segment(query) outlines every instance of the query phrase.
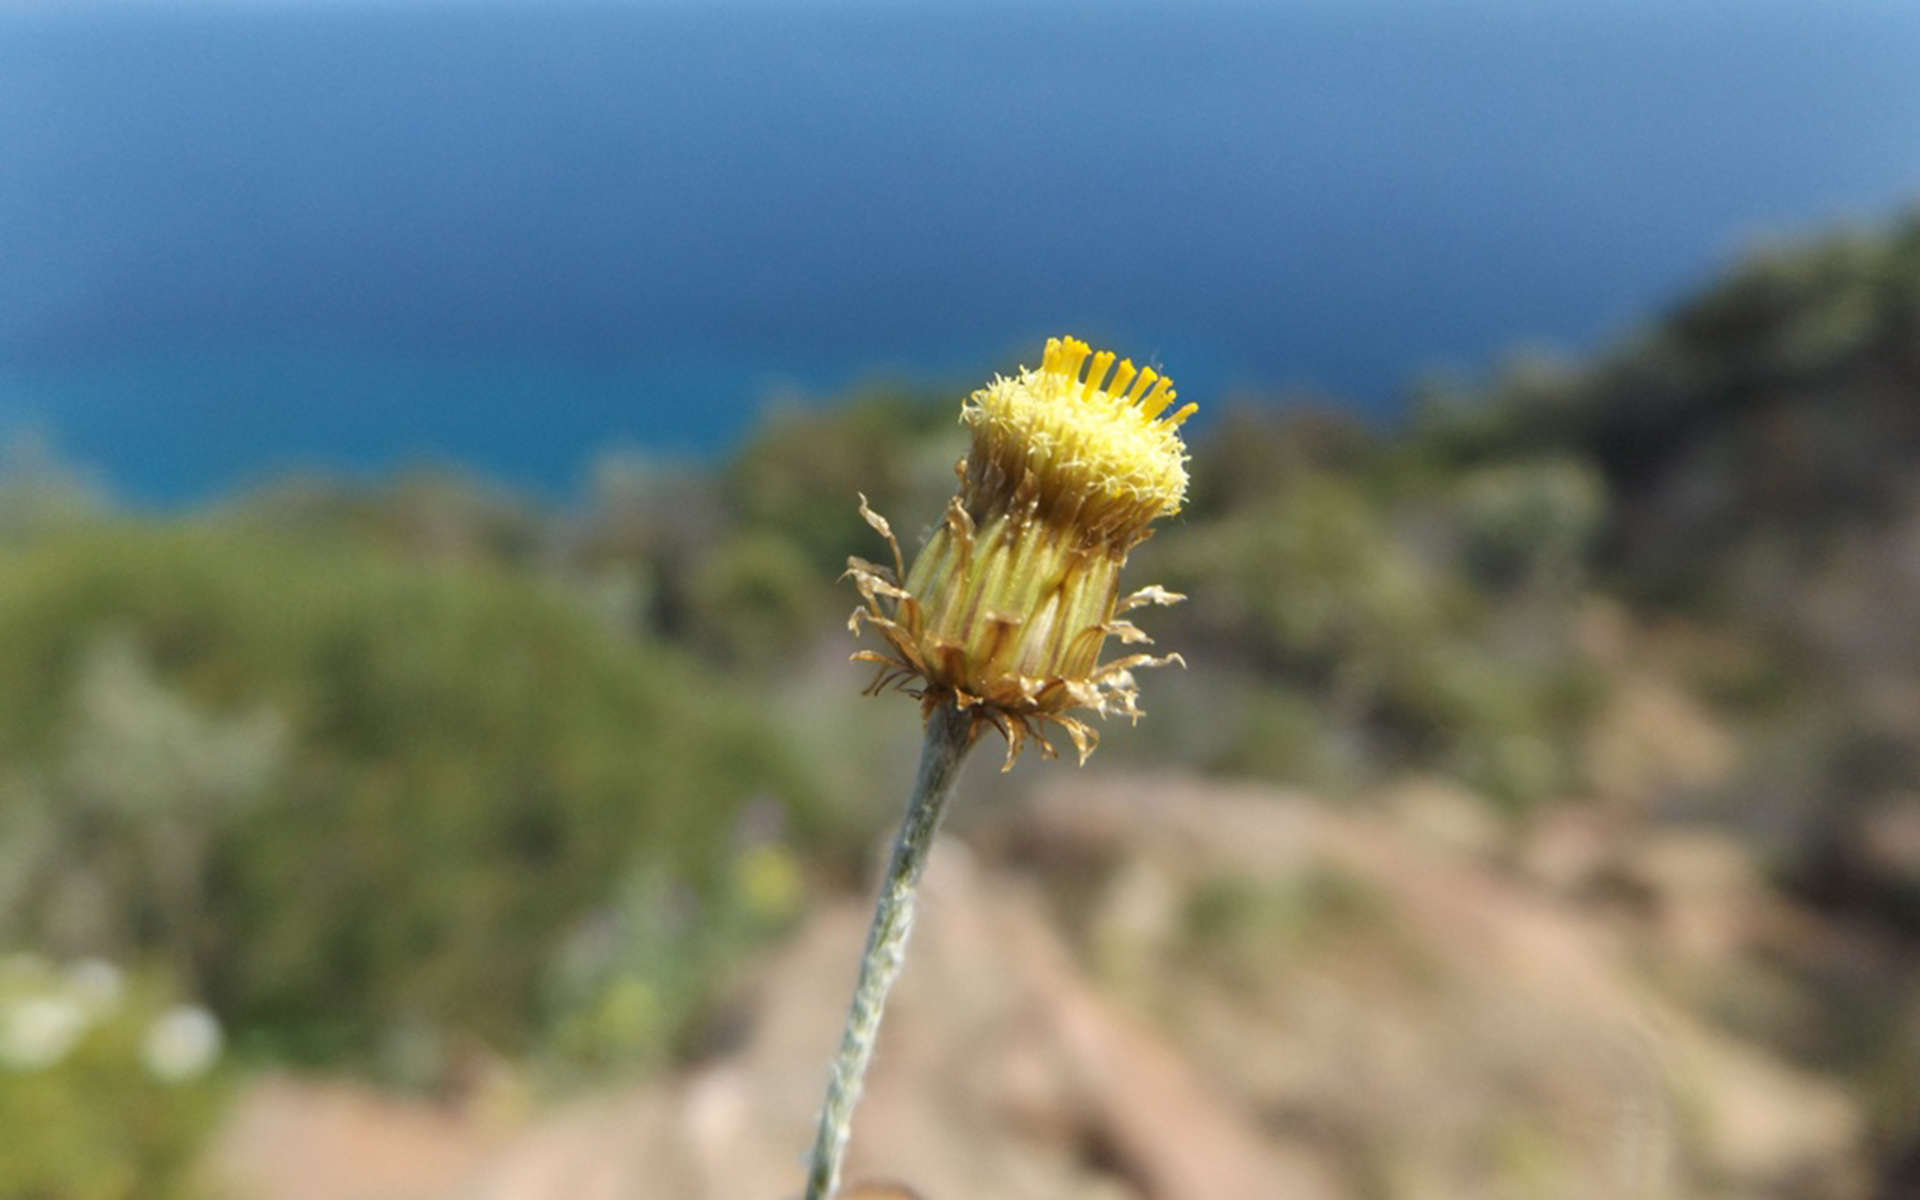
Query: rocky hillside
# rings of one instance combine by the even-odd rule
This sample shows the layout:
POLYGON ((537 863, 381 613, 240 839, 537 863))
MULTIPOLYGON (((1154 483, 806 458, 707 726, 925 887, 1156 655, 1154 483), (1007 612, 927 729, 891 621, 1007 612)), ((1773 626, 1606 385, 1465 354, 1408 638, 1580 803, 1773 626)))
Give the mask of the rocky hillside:
MULTIPOLYGON (((1778 940, 1816 936, 1818 918, 1771 893, 1735 844, 1702 833, 1621 833, 1570 817, 1513 837, 1488 822, 1477 799, 1439 783, 1408 784, 1375 812, 1349 813, 1297 792, 1092 772, 1051 782, 1024 804, 1000 808, 939 848, 912 963, 889 1021, 852 1152, 853 1177, 906 1184, 927 1200, 987 1196, 1021 1200, 1317 1200, 1377 1196, 1826 1199, 1868 1196, 1873 1171, 1860 1104, 1835 1082, 1705 1017, 1674 979, 1728 978, 1757 969, 1778 940), (1634 904, 1582 901, 1604 877, 1634 904)), ((821 908, 736 984, 737 1027, 710 1059, 659 1078, 529 1114, 508 1070, 477 1063, 464 1089, 441 1104, 404 1103, 340 1085, 265 1080, 241 1099, 219 1140, 213 1166, 244 1194, 275 1200, 599 1200, 789 1197, 822 1079, 821 1048, 834 1040, 867 913, 853 897, 821 908)))

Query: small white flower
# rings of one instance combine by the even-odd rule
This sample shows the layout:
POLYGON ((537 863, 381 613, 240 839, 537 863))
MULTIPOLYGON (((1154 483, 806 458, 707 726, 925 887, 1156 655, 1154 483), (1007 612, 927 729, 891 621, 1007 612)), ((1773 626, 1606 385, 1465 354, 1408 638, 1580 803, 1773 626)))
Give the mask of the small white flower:
POLYGON ((21 1071, 44 1069, 57 1063, 69 1052, 88 1024, 87 1012, 72 999, 62 996, 32 996, 15 1001, 0 1011, 0 1064, 21 1071))
POLYGON ((142 1057, 147 1070, 157 1079, 170 1083, 186 1082, 204 1074, 213 1066, 221 1051, 224 1036, 217 1019, 204 1008, 191 1005, 180 1005, 169 1009, 152 1023, 143 1042, 142 1057))

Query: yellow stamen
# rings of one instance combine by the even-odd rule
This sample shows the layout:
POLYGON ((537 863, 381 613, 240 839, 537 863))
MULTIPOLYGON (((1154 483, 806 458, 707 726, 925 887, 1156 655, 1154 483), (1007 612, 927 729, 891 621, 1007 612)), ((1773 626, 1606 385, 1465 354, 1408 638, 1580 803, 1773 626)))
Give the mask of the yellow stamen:
POLYGON ((1143 399, 1141 405, 1144 416, 1150 420, 1156 419, 1160 414, 1178 395, 1169 385, 1171 381, 1163 377, 1143 399))
POLYGON ((1081 394, 1084 400, 1103 390, 1102 384, 1117 356, 1112 351, 1099 351, 1093 357, 1093 367, 1089 373, 1081 394))
POLYGON ((1127 394, 1126 399, 1130 401, 1137 401, 1146 388, 1150 386, 1158 376, 1156 371, 1151 366, 1142 368, 1131 391, 1127 394))

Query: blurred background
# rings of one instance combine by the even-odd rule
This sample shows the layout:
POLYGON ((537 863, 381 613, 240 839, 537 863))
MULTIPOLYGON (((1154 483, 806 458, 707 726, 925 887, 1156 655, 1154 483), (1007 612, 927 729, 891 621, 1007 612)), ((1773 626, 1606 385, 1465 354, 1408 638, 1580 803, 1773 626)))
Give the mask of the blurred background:
POLYGON ((1112 5, 850 0, 0 0, 0 1131, 0 1199, 791 1197, 867 920, 868 890, 918 752, 914 705, 858 697, 843 560, 882 551, 853 508, 863 490, 912 544, 951 493, 959 399, 1068 332, 1164 368, 1194 400, 1192 504, 1135 555, 1130 577, 1193 597, 1145 622, 1191 666, 1142 679, 1147 720, 1110 734, 1089 767, 970 768, 856 1133, 851 1171, 942 1199, 1862 1198, 1920 1196, 1920 165, 1920 8, 1893 0, 1112 5))

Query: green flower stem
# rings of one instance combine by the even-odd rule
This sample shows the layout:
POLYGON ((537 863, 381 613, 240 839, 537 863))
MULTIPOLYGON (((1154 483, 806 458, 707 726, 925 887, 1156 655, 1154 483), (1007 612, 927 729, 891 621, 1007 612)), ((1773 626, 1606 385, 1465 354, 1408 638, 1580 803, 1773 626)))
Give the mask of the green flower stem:
POLYGON ((971 717, 948 703, 940 705, 927 720, 924 744, 916 784, 899 831, 863 955, 849 1017, 844 1030, 810 1160, 805 1200, 833 1200, 839 1185, 841 1163, 851 1130, 851 1119, 876 1042, 886 998, 903 965, 913 919, 917 889, 953 784, 970 742, 971 717))

